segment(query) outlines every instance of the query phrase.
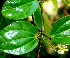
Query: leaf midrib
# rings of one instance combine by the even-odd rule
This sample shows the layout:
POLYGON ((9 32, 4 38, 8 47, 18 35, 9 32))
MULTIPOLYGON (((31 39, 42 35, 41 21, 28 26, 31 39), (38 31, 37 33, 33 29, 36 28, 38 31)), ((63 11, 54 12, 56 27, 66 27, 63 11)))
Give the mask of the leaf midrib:
MULTIPOLYGON (((31 6, 35 3, 33 2, 38 2, 36 1, 32 1, 32 2, 19 6, 18 7, 24 6, 28 4, 33 3, 31 6)), ((12 9, 8 9, 5 11, 10 10, 12 9)), ((13 9, 17 8, 15 7, 16 8, 11 8, 13 9)))
MULTIPOLYGON (((64 22, 61 26, 59 26, 59 28, 57 29, 58 32, 58 29, 60 29, 62 25, 63 26, 67 22, 70 20, 64 22)), ((54 32, 55 35, 57 35, 57 34, 55 34, 56 32, 54 32)), ((65 31, 65 30, 64 30, 65 31)), ((63 31, 62 32, 63 32, 63 31)), ((59 33, 58 34, 59 34, 59 33)))
MULTIPOLYGON (((37 39, 35 39, 31 41, 26 44, 24 44, 26 45, 35 40, 37 39)), ((29 38, 33 38, 35 37, 31 37, 29 38)), ((9 40, 7 43, 10 42, 9 40)), ((4 45, 6 43, 5 41, 4 45)), ((13 41, 15 41, 14 39, 13 41)), ((20 48, 19 46, 18 48, 20 48)), ((21 39, 22 39, 22 38, 21 37, 21 39)), ((2 42, 2 44, 3 44, 3 43, 2 42)), ((21 45, 21 47, 22 47, 22 46, 21 45)), ((14 49, 15 49, 15 48, 14 47, 14 49)), ((13 49, 12 48, 12 50, 13 50, 13 49)), ((23 46, 24 46, 24 45, 23 45, 23 46)))

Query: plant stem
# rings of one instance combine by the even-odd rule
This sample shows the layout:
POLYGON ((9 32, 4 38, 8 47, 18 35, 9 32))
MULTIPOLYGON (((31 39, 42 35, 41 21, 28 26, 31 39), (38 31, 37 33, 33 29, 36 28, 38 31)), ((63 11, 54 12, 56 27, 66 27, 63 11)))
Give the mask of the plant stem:
POLYGON ((40 28, 38 26, 35 21, 34 14, 32 14, 33 23, 37 28, 39 32, 41 32, 40 28))
MULTIPOLYGON (((41 37, 43 36, 39 36, 38 40, 39 38, 39 41, 38 52, 37 58, 39 58, 39 54, 42 41, 41 37)), ((32 14, 33 23, 37 28, 39 32, 41 32, 40 28, 38 26, 35 21, 34 14, 32 14)), ((43 32, 43 34, 44 36, 49 38, 49 36, 43 32)))
POLYGON ((65 16, 69 15, 67 10, 68 9, 64 8, 62 9, 64 14, 65 14, 65 16))
MULTIPOLYGON (((33 23, 37 28, 39 32, 41 32, 40 28, 38 26, 35 21, 33 13, 32 15, 33 23)), ((49 38, 49 36, 43 32, 43 34, 44 36, 49 38)))
POLYGON ((43 38, 43 41, 50 45, 50 47, 51 45, 54 50, 55 48, 55 46, 48 42, 47 42, 45 38, 43 38))
MULTIPOLYGON (((41 34, 41 38, 43 38, 43 34, 44 26, 44 20, 43 9, 42 5, 41 0, 37 0, 41 3, 39 3, 41 10, 42 19, 42 23, 41 34)), ((39 39, 39 43, 38 52, 37 58, 39 58, 40 49, 41 47, 42 39, 39 39)))
POLYGON ((41 37, 39 39, 39 43, 38 50, 37 58, 39 58, 40 49, 41 47, 42 39, 40 39, 41 37))
POLYGON ((39 3, 41 9, 42 21, 42 27, 40 31, 40 29, 36 23, 34 16, 34 14, 32 14, 33 23, 37 28, 40 33, 41 31, 41 36, 39 36, 38 40, 39 38, 39 40, 38 53, 37 58, 39 58, 39 55, 41 46, 43 35, 49 38, 49 36, 43 32, 44 28, 44 18, 43 9, 42 5, 41 0, 37 0, 41 3, 39 3))

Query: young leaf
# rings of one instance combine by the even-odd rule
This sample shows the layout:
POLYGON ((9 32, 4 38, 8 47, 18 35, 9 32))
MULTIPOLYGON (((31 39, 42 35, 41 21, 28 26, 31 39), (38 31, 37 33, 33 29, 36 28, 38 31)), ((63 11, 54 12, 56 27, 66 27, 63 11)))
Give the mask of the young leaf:
POLYGON ((70 15, 68 16, 67 16, 63 18, 62 18, 55 23, 51 31, 51 39, 55 42, 63 44, 70 44, 70 15))
MULTIPOLYGON (((41 31, 42 25, 42 17, 41 13, 41 9, 38 5, 38 7, 34 14, 35 18, 35 20, 37 24, 41 31)), ((46 33, 50 38, 50 32, 52 28, 52 26, 50 22, 45 13, 44 14, 44 33, 46 33)))
POLYGON ((3 6, 2 11, 3 16, 4 16, 10 19, 23 19, 33 14, 36 10, 38 6, 38 1, 36 1, 28 0, 29 2, 28 4, 27 1, 24 3, 25 0, 11 0, 13 1, 8 0, 8 2, 7 0, 3 6), (29 1, 33 1, 31 2, 29 1), (25 3, 26 3, 26 4, 25 5, 25 3))
POLYGON ((35 20, 37 24, 40 29, 42 28, 42 18, 40 6, 38 6, 38 7, 34 14, 35 16, 35 20))
POLYGON ((38 35, 38 31, 36 27, 31 24, 27 22, 21 21, 17 21, 19 22, 15 22, 4 28, 0 33, 0 50, 1 50, 7 53, 12 54, 18 55, 30 52, 31 51, 37 46, 38 42, 37 35, 38 35))

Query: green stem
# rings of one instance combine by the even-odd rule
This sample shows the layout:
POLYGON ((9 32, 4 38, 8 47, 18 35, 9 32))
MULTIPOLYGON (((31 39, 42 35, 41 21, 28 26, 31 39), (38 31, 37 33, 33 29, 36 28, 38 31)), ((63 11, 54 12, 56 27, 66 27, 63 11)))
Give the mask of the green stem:
MULTIPOLYGON (((33 13, 32 15, 33 23, 37 28, 39 32, 41 32, 40 28, 38 26, 35 21, 33 13)), ((49 38, 49 36, 43 32, 43 34, 44 36, 49 38)))
POLYGON ((43 32, 43 35, 46 37, 50 38, 48 35, 43 32))
POLYGON ((41 3, 39 3, 41 10, 42 20, 42 24, 41 33, 41 37, 40 36, 39 42, 38 53, 37 58, 39 58, 40 49, 41 47, 42 39, 41 38, 43 38, 43 34, 44 26, 44 18, 43 13, 43 9, 42 5, 41 0, 37 0, 41 3))
POLYGON ((43 9, 41 0, 37 0, 39 1, 39 4, 41 9, 42 21, 42 27, 40 31, 40 29, 36 23, 34 18, 34 14, 32 15, 33 23, 37 28, 40 33, 41 31, 41 36, 39 36, 38 40, 39 38, 39 40, 38 53, 37 58, 39 58, 39 55, 41 46, 43 35, 49 38, 49 36, 43 32, 44 28, 44 20, 43 9))
POLYGON ((52 46, 53 49, 55 49, 55 46, 46 41, 46 39, 44 37, 43 40, 45 42, 51 46, 52 46))
POLYGON ((39 32, 41 32, 40 28, 38 26, 35 21, 34 15, 32 14, 33 23, 37 28, 39 32))

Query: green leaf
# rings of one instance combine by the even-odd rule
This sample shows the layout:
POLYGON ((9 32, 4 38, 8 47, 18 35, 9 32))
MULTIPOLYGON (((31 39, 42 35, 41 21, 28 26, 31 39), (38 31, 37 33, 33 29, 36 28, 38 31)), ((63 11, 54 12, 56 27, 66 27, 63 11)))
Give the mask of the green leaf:
POLYGON ((38 7, 34 14, 35 18, 35 20, 37 24, 40 29, 42 28, 42 20, 41 9, 39 5, 38 7))
POLYGON ((28 18, 22 19, 24 20, 20 19, 18 20, 12 19, 14 20, 5 18, 6 24, 8 25, 14 22, 19 21, 24 21, 28 22, 28 18))
POLYGON ((2 28, 3 30, 6 25, 5 19, 0 12, 0 30, 1 32, 2 28))
MULTIPOLYGON (((46 14, 44 12, 44 33, 46 33, 50 38, 50 34, 52 27, 51 23, 48 18, 46 14)), ((38 5, 38 7, 35 13, 34 12, 35 20, 36 22, 40 30, 41 30, 42 26, 42 17, 41 13, 41 9, 38 5)))
POLYGON ((2 12, 3 16, 7 17, 5 18, 14 19, 23 19, 33 14, 36 10, 38 6, 38 1, 36 1, 28 0, 29 3, 28 4, 26 0, 26 3, 25 0, 11 0, 13 1, 7 0, 9 1, 6 1, 2 8, 2 12), (33 2, 30 2, 31 1, 33 2), (25 2, 25 3, 24 4, 24 2, 25 2))
POLYGON ((69 6, 70 6, 70 0, 62 0, 69 6))
POLYGON ((44 14, 44 33, 48 35, 50 38, 50 34, 52 27, 51 23, 49 19, 46 14, 45 12, 44 14))
POLYGON ((31 51, 36 47, 38 43, 38 39, 37 38, 38 32, 37 28, 33 25, 27 22, 22 21, 18 21, 16 22, 15 22, 9 25, 3 29, 0 33, 0 50, 1 50, 7 53, 12 54, 18 55, 30 52, 31 51))
POLYGON ((65 44, 70 44, 70 15, 68 16, 67 16, 63 18, 62 18, 55 23, 51 31, 51 37, 53 41, 58 43, 65 44))

